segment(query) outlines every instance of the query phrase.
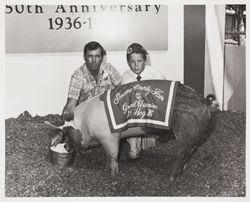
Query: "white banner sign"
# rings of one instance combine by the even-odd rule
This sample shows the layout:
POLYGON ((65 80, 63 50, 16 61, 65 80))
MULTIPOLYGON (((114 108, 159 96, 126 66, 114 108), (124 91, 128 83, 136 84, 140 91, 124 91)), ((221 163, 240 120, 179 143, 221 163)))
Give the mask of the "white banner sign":
POLYGON ((110 50, 114 51, 125 50, 131 43, 136 42, 141 43, 148 50, 167 50, 168 44, 168 9, 166 5, 6 5, 5 10, 5 27, 6 53, 36 53, 59 52, 80 52, 86 43, 93 40, 100 42, 104 46, 106 50, 110 50))

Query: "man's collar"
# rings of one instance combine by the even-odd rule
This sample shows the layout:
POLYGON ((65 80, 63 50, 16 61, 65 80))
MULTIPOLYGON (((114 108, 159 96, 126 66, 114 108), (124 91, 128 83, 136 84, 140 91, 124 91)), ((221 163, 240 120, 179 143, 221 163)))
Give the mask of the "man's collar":
MULTIPOLYGON (((100 77, 104 72, 103 66, 103 62, 102 62, 97 75, 98 81, 100 78, 100 77)), ((94 78, 94 77, 91 73, 86 65, 86 64, 85 62, 83 66, 89 76, 94 78)))

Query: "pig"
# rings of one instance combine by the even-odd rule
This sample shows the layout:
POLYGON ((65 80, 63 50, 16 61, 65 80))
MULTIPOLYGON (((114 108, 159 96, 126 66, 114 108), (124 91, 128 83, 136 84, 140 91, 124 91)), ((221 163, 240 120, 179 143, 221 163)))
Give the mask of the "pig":
MULTIPOLYGON (((110 129, 102 95, 97 96, 79 104, 79 105, 75 107, 71 113, 63 115, 66 124, 56 129, 58 135, 52 139, 52 144, 58 144, 65 135, 73 145, 82 148, 87 148, 98 144, 102 145, 106 153, 109 168, 111 171, 111 175, 117 175, 119 171, 118 159, 120 139, 135 136, 154 135, 158 136, 160 135, 169 134, 168 130, 145 127, 132 127, 122 132, 112 133, 110 129)), ((177 90, 174 105, 172 117, 171 129, 179 146, 176 156, 176 160, 170 172, 170 182, 173 182, 182 172, 191 156, 197 147, 206 140, 208 133, 207 131, 211 118, 210 112, 203 96, 192 88, 183 84, 179 84, 177 90)))

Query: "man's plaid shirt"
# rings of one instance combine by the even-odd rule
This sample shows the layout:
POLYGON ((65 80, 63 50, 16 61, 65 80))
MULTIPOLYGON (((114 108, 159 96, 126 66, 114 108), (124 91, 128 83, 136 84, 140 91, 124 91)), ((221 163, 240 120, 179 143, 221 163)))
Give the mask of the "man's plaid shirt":
POLYGON ((68 97, 71 98, 78 100, 78 104, 86 100, 104 92, 104 91, 114 87, 121 83, 121 77, 119 73, 111 64, 107 63, 102 63, 100 70, 98 74, 98 81, 96 82, 94 78, 88 70, 85 64, 79 68, 75 70, 71 77, 71 81, 70 83, 68 97))

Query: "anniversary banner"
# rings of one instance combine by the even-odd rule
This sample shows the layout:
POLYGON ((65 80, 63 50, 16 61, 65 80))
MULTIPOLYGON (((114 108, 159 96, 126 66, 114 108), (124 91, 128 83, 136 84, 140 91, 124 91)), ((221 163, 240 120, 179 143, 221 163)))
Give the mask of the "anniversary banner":
POLYGON ((105 95, 105 107, 109 122, 110 126, 112 132, 120 132, 130 127, 140 126, 145 127, 151 127, 163 129, 169 129, 171 125, 171 120, 174 101, 177 87, 179 82, 164 80, 145 80, 143 81, 130 83, 108 90, 105 95))
POLYGON ((36 53, 59 52, 81 52, 84 44, 92 40, 96 40, 103 44, 106 49, 116 51, 125 50, 130 43, 135 42, 141 43, 149 50, 167 50, 168 44, 168 9, 166 5, 6 5, 5 10, 5 26, 6 48, 6 53, 36 53))

